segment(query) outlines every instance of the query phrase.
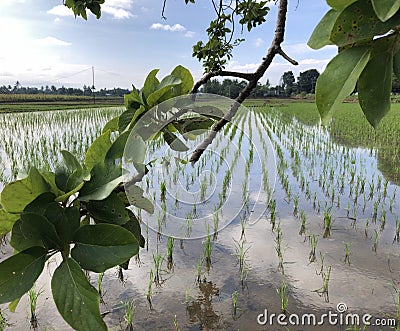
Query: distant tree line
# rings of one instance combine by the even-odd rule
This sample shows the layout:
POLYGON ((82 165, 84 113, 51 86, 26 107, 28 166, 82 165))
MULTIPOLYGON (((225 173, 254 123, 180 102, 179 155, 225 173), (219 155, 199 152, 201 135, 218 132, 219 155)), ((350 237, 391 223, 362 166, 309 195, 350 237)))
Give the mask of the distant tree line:
POLYGON ((0 94, 36 94, 59 95, 89 96, 97 95, 96 96, 108 97, 106 96, 117 97, 122 97, 126 94, 130 93, 131 91, 127 89, 118 88, 110 89, 101 89, 97 91, 92 87, 90 86, 83 85, 83 88, 75 88, 62 86, 57 88, 55 85, 49 86, 41 86, 41 88, 33 87, 26 87, 21 85, 18 80, 12 87, 11 85, 5 86, 7 85, 0 86, 0 94))

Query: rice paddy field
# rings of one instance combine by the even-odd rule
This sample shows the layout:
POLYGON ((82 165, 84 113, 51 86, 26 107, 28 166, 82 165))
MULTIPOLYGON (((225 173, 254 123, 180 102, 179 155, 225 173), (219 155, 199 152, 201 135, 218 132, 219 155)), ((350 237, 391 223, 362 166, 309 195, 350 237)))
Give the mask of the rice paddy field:
MULTIPOLYGON (((148 147, 148 161, 154 159, 159 161, 146 176, 141 184, 145 194, 155 205, 154 215, 138 211, 146 244, 137 258, 131 261, 127 271, 117 267, 102 274, 87 273, 90 281, 102 293, 101 311, 110 330, 400 330, 400 286, 400 105, 395 104, 376 132, 370 128, 356 104, 343 104, 327 127, 320 127, 318 113, 313 103, 285 102, 273 104, 249 104, 241 109, 232 122, 226 125, 196 165, 180 161, 191 154, 172 152, 163 141, 154 141, 148 147)), ((122 112, 122 108, 95 109, 9 114, 0 114, 0 188, 33 165, 53 169, 61 161, 61 149, 67 149, 82 159, 87 146, 100 134, 102 127, 108 120, 122 112)), ((0 330, 71 330, 61 318, 52 301, 48 279, 59 261, 51 260, 32 291, 22 299, 15 313, 11 313, 6 305, 0 305, 0 330), (32 326, 32 307, 36 318, 32 326)), ((4 237, 0 255, 1 261, 12 254, 4 237)), ((189 144, 195 146, 204 136, 200 136, 189 144)))

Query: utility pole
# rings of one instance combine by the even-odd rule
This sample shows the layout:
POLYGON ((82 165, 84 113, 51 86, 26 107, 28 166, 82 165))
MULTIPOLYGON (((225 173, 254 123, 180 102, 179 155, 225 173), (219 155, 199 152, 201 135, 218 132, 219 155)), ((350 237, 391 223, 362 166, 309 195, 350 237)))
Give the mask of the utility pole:
POLYGON ((96 103, 94 89, 95 91, 95 81, 94 70, 94 66, 92 66, 92 88, 93 100, 93 104, 95 104, 96 103))

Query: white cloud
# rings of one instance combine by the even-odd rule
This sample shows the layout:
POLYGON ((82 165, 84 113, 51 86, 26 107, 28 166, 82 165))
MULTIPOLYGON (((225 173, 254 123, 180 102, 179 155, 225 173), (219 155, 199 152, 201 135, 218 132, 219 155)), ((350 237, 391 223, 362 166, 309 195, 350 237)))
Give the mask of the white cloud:
POLYGON ((150 29, 157 30, 161 30, 174 32, 179 31, 183 32, 186 31, 186 28, 180 24, 176 24, 172 26, 168 24, 155 23, 151 25, 150 29))
POLYGON ((108 4, 104 4, 102 7, 102 12, 105 13, 112 15, 115 19, 127 19, 134 16, 130 11, 120 8, 107 5, 108 4))
POLYGON ((192 31, 187 31, 184 36, 189 38, 193 38, 194 37, 196 33, 192 31))
POLYGON ((42 46, 70 46, 71 44, 71 43, 52 37, 49 36, 44 38, 34 40, 33 43, 42 46))
POLYGON ((261 38, 257 38, 254 42, 254 44, 257 48, 262 46, 264 43, 263 39, 261 38))
POLYGON ((63 5, 58 5, 54 7, 47 11, 47 13, 52 15, 59 16, 74 16, 73 12, 70 9, 63 5))

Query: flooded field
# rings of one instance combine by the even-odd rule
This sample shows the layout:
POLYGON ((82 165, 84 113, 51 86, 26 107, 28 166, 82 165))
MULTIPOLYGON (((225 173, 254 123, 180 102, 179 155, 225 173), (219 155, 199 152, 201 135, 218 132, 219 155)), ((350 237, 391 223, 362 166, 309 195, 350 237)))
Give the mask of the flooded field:
MULTIPOLYGON (((191 154, 170 152, 163 141, 151 143, 149 160, 156 158, 161 162, 153 167, 141 183, 145 195, 155 204, 155 212, 151 215, 144 211, 139 214, 146 243, 136 259, 131 260, 127 270, 116 268, 101 274, 87 273, 92 285, 102 291, 101 311, 110 330, 395 330, 400 317, 400 190, 396 182, 397 174, 392 153, 380 140, 367 138, 361 143, 347 144, 346 139, 359 129, 349 126, 340 130, 336 121, 328 129, 302 119, 304 112, 296 119, 291 112, 272 107, 261 107, 241 112, 221 132, 205 154, 195 165, 183 161, 191 154)), ((29 165, 54 168, 60 160, 60 150, 67 149, 82 158, 85 150, 108 120, 120 113, 121 109, 92 110, 8 115, 0 116, 2 145, 1 181, 5 183, 16 176, 19 169, 26 170, 29 165)), ((58 314, 51 296, 49 276, 60 261, 52 259, 34 287, 37 295, 36 313, 38 330, 71 330, 58 314)), ((31 327, 31 301, 27 295, 22 298, 15 313, 11 313, 6 305, 1 305, 0 330, 26 330, 31 327)), ((12 253, 9 247, 2 245, 1 261, 12 253)), ((201 140, 201 135, 189 145, 201 140)))

